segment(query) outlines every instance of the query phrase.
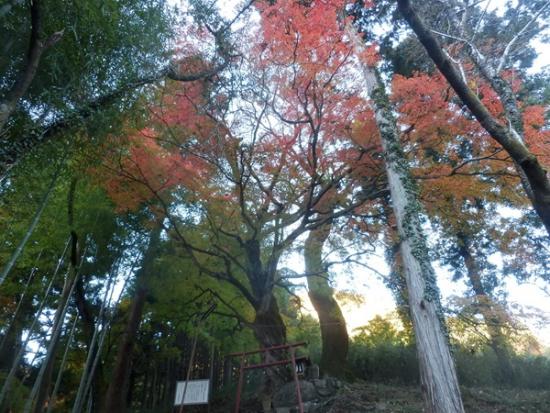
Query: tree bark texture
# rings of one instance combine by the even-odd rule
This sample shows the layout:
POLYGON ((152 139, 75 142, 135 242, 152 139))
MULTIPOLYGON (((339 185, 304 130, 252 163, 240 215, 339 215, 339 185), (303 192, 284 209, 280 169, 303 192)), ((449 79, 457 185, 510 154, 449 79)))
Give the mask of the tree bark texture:
POLYGON ((386 156, 386 168, 393 206, 397 221, 399 233, 402 239, 400 246, 407 287, 409 307, 414 327, 423 394, 427 410, 432 413, 464 413, 454 363, 450 351, 446 333, 435 274, 428 257, 426 242, 422 230, 420 215, 420 205, 417 198, 404 156, 397 140, 397 130, 394 123, 386 118, 389 114, 377 110, 377 120, 382 138, 382 143, 386 156))
POLYGON ((322 226, 310 232, 305 242, 304 249, 305 268, 307 276, 308 292, 309 297, 318 315, 321 330, 322 348, 320 367, 322 373, 341 378, 345 373, 349 343, 349 339, 346 326, 346 322, 339 305, 334 297, 334 292, 328 281, 328 274, 322 260, 322 250, 331 230, 331 223, 328 222, 322 226))
POLYGON ((271 347, 286 343, 286 328, 282 319, 277 302, 273 294, 270 295, 263 298, 264 304, 256 309, 256 314, 252 326, 254 334, 259 343, 263 347, 271 347))
MULTIPOLYGON (((276 273, 276 263, 272 262, 271 266, 262 264, 260 242, 256 239, 251 239, 245 242, 245 249, 248 265, 247 277, 250 283, 252 295, 250 300, 255 310, 255 316, 251 327, 260 347, 265 348, 285 344, 287 340, 286 330, 277 301, 273 293, 273 286, 276 273)), ((266 374, 263 378, 259 392, 262 403, 269 404, 275 388, 287 381, 289 375, 286 367, 276 368, 271 367, 266 370, 266 374)), ((274 353, 266 352, 262 354, 263 362, 270 362, 286 357, 279 351, 274 353)))
POLYGON ((255 317, 251 327, 259 343, 263 347, 270 347, 286 343, 286 328, 282 319, 276 298, 273 293, 273 285, 276 272, 276 266, 274 263, 271 268, 261 262, 261 249, 259 241, 255 239, 246 241, 245 248, 248 264, 247 277, 250 283, 252 292, 251 301, 255 311, 255 317))
MULTIPOLYGON (((363 64, 363 73, 368 93, 371 99, 385 157, 385 167, 389 185, 392 205, 397 224, 397 230, 401 240, 400 248, 408 293, 408 302, 414 328, 423 395, 428 413, 464 413, 456 371, 449 347, 435 274, 430 262, 425 238, 422 228, 422 208, 418 200, 416 184, 412 178, 406 158, 401 148, 396 120, 390 103, 385 91, 385 87, 374 67, 363 64)), ((364 45, 354 28, 348 25, 348 32, 358 55, 364 50, 364 45)))
MULTIPOLYGON (((409 0, 398 0, 399 10, 425 48, 428 54, 455 92, 491 137, 495 140, 506 150, 525 176, 532 192, 532 203, 535 210, 541 219, 550 236, 550 181, 546 171, 534 154, 530 152, 524 142, 509 129, 502 125, 491 114, 476 95, 465 82, 449 57, 445 55, 440 44, 413 9, 409 0)), ((502 103, 507 107, 506 101, 502 103)))

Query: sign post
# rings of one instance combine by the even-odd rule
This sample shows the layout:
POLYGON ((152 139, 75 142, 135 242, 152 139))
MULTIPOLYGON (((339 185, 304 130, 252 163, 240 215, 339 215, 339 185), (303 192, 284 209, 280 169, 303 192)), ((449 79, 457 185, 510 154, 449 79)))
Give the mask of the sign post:
POLYGON ((175 399, 174 404, 175 406, 180 405, 188 405, 209 404, 209 398, 210 380, 208 379, 201 380, 179 381, 177 382, 175 399))
POLYGON ((188 367, 186 375, 186 380, 182 382, 177 382, 175 402, 175 405, 181 405, 177 412, 183 413, 184 405, 201 404, 208 404, 209 390, 210 387, 208 379, 204 380, 190 380, 199 333, 202 322, 213 312, 216 307, 216 303, 212 303, 206 312, 202 313, 195 325, 196 329, 188 367))

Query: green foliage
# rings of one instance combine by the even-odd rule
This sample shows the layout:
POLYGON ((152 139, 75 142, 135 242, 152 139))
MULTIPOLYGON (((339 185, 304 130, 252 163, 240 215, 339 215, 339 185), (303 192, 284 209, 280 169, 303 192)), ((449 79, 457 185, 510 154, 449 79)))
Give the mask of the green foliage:
MULTIPOLYGON (((417 384, 419 377, 418 365, 414 343, 401 331, 397 330, 390 318, 385 318, 377 316, 364 327, 360 328, 360 333, 354 337, 350 348, 349 365, 351 370, 358 378, 370 381, 388 383, 417 384)), ((494 352, 487 344, 471 340, 467 342, 457 343, 454 347, 454 355, 457 371, 461 385, 469 387, 503 387, 503 381, 499 361, 494 352)), ((517 388, 537 390, 550 390, 550 359, 542 355, 522 354, 515 354, 511 353, 511 362, 514 376, 512 382, 507 384, 517 388)))
POLYGON ((351 371, 358 377, 368 380, 383 382, 415 383, 418 379, 419 372, 415 355, 415 348, 409 344, 410 340, 403 331, 398 331, 391 319, 377 316, 365 326, 359 328, 360 332, 354 337, 350 347, 349 364, 351 371))
MULTIPOLYGON (((39 63, 37 72, 30 86, 9 122, 10 127, 4 137, 9 141, 16 141, 27 136, 30 130, 36 130, 62 119, 70 121, 64 126, 74 126, 81 123, 81 111, 90 110, 92 102, 116 92, 116 97, 107 100, 101 109, 94 107, 94 115, 86 125, 89 140, 97 141, 106 134, 121 128, 120 113, 133 105, 140 94, 137 87, 127 87, 139 79, 156 74, 167 64, 168 52, 173 34, 173 18, 163 0, 135 0, 77 1, 55 0, 40 3, 43 27, 41 35, 45 40, 54 33, 64 31, 61 39, 54 45, 45 50, 39 63)), ((27 54, 31 27, 29 1, 16 1, 9 7, 6 15, 0 21, 0 38, 10 40, 0 45, 0 96, 4 96, 20 74, 27 54)), ((76 136, 71 136, 69 141, 75 141, 76 136)))
MULTIPOLYGON (((3 404, 0 407, 9 411, 17 412, 22 411, 24 405, 27 397, 29 393, 29 389, 20 382, 20 380, 16 379, 13 384, 10 393, 8 400, 5 400, 3 404)), ((0 372, 0 382, 3 382, 6 376, 8 375, 1 371, 0 372)))

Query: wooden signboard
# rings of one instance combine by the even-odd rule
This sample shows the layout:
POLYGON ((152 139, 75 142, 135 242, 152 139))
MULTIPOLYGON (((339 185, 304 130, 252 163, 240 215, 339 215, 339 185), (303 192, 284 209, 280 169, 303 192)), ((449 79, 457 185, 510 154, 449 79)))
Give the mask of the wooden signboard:
POLYGON ((185 398, 183 401, 183 405, 189 405, 208 404, 209 400, 209 392, 210 384, 209 386, 210 379, 205 379, 203 380, 190 380, 185 388, 185 381, 178 381, 176 388, 175 405, 181 405, 184 392, 184 388, 185 390, 185 398))

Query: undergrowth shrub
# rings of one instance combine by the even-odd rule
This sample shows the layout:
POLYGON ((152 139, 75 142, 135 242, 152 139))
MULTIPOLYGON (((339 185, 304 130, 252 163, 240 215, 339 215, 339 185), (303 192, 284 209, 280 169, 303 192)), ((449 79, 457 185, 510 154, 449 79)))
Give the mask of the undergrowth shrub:
MULTIPOLYGON (((411 338, 395 327, 393 322, 387 318, 377 317, 360 329, 358 334, 352 339, 348 360, 349 368, 355 378, 384 383, 419 384, 419 371, 416 350, 411 338)), ((474 352, 471 347, 455 345, 453 351, 459 381, 461 385, 471 387, 511 387, 535 390, 550 390, 550 358, 541 355, 517 354, 511 354, 511 360, 513 375, 511 379, 503 379, 498 360, 492 349, 487 346, 477 347, 474 352)))

